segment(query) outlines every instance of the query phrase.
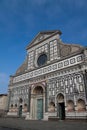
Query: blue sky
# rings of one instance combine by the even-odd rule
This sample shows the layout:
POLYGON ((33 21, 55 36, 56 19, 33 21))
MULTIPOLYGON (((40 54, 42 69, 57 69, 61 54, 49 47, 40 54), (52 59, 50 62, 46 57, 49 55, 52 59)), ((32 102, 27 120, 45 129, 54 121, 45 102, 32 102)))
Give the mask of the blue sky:
POLYGON ((0 93, 7 93, 9 79, 9 75, 13 75, 17 69, 23 62, 26 56, 26 49, 25 49, 28 44, 35 36, 38 32, 46 30, 53 30, 57 29, 61 30, 63 34, 62 34, 61 38, 63 42, 68 43, 76 43, 85 46, 87 46, 87 0, 0 0, 0 93))

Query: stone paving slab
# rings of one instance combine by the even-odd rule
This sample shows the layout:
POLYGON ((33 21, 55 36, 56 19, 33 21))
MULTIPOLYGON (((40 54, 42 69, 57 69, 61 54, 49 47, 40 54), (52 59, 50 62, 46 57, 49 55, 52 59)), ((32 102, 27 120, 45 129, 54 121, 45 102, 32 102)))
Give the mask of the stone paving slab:
POLYGON ((19 130, 17 129, 5 127, 0 127, 0 130, 19 130))
MULTIPOLYGON (((26 120, 18 118, 17 119, 15 118, 0 118, 0 127, 8 128, 13 128, 13 130, 16 130, 14 129, 19 130, 87 130, 87 121, 80 121, 82 120, 78 121, 39 121, 33 120, 35 121, 31 120, 33 121, 29 120, 26 120)), ((9 130, 11 129, 7 129, 9 130)))

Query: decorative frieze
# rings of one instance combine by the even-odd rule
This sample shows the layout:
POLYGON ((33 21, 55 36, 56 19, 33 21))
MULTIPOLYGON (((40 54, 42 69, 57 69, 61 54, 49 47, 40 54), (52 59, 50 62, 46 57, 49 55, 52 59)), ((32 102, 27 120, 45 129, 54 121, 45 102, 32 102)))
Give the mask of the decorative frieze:
POLYGON ((62 69, 68 67, 78 64, 82 62, 83 62, 83 55, 81 54, 82 55, 78 55, 68 59, 60 61, 61 62, 57 62, 55 63, 42 68, 29 72, 16 77, 14 77, 13 82, 14 83, 28 79, 39 76, 52 72, 54 72, 54 71, 62 69), (74 62, 70 62, 73 61, 74 58, 75 59, 74 62))

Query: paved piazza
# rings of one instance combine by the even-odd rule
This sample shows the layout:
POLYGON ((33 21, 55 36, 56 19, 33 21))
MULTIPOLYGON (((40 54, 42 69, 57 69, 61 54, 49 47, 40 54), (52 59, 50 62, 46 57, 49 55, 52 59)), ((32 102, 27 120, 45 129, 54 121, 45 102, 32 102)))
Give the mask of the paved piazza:
POLYGON ((0 130, 18 130, 20 129, 8 128, 4 127, 0 127, 0 130))
POLYGON ((38 121, 32 120, 34 121, 21 119, 17 118, 19 119, 14 118, 16 119, 12 118, 0 118, 0 130, 78 130, 76 129, 81 130, 87 130, 87 121, 80 121, 82 120, 78 121, 38 121))

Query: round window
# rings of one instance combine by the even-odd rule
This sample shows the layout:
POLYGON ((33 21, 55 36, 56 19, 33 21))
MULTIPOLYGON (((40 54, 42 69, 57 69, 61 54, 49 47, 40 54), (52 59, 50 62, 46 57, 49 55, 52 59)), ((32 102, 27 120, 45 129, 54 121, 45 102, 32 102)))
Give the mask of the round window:
POLYGON ((45 54, 41 54, 38 59, 37 62, 38 66, 41 66, 45 64, 47 60, 47 55, 45 54))

